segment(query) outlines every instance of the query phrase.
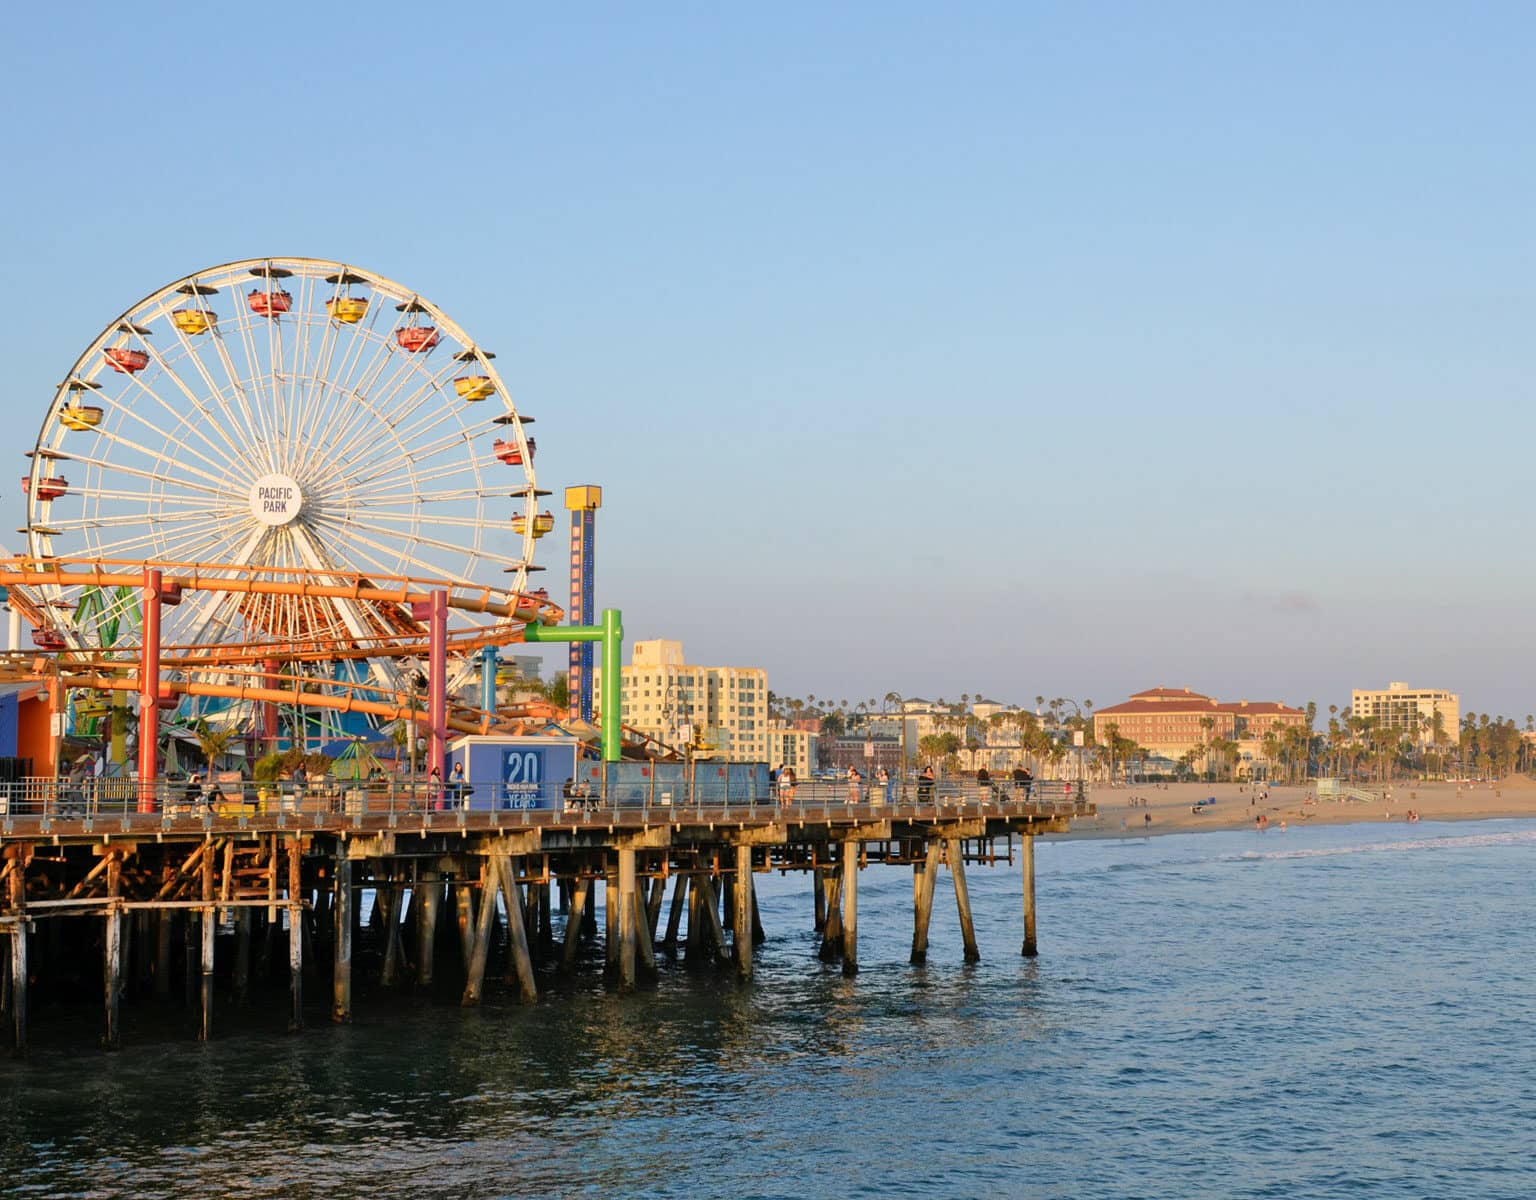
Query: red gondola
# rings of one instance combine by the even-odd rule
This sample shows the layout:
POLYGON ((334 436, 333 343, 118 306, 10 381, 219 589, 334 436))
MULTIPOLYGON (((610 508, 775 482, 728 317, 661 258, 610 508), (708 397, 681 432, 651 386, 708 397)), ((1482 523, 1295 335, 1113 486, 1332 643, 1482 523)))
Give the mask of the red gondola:
POLYGON ((56 651, 64 649, 67 645, 64 637, 52 628, 33 628, 32 633, 32 639, 35 646, 41 650, 56 651))
MULTIPOLYGON (((493 445, 493 452, 496 458, 509 465, 520 465, 524 462, 521 448, 515 439, 497 439, 493 445)), ((536 449, 536 440, 531 437, 527 439, 529 462, 533 459, 536 449)))
MULTIPOLYGON (((38 497, 43 500, 55 500, 66 494, 68 490, 68 481, 63 477, 46 476, 39 481, 38 497)), ((23 475, 21 479, 21 486, 24 494, 30 494, 30 475, 23 475)))
POLYGON ((413 325, 396 329, 395 334, 397 345, 408 353, 421 353, 429 350, 439 344, 439 333, 435 327, 428 325, 413 325))
POLYGON ((113 370, 119 373, 133 374, 143 369, 148 365, 149 357, 146 351, 125 347, 108 347, 103 349, 103 355, 113 370))
POLYGON ((275 317, 290 311, 292 304, 291 294, 284 290, 273 290, 253 289, 248 295, 248 306, 255 314, 266 317, 275 317))

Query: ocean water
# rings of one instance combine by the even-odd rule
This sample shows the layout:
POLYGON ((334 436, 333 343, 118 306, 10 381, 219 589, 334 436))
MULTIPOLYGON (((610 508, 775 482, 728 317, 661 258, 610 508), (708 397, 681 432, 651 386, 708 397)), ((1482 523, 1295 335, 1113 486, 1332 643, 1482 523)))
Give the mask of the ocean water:
POLYGON ((172 1015, 130 1009, 120 1054, 93 1050, 94 1013, 39 1015, 29 1063, 0 1062, 0 1193, 33 1197, 431 1197, 556 1196, 1528 1197, 1536 1194, 1536 822, 1487 822, 1248 831, 1039 845, 1040 958, 1022 960, 1018 868, 969 869, 983 962, 964 965, 948 873, 940 875, 927 967, 910 967, 911 873, 891 867, 865 871, 860 884, 860 975, 852 981, 816 961, 808 878, 758 877, 767 942, 751 987, 671 966, 653 992, 610 997, 592 972, 563 985, 546 976, 542 1002, 526 1011, 496 995, 476 1012, 439 1000, 360 993, 355 1024, 282 1034, 280 999, 254 1013, 220 1009, 213 1043, 196 1045, 172 1015))

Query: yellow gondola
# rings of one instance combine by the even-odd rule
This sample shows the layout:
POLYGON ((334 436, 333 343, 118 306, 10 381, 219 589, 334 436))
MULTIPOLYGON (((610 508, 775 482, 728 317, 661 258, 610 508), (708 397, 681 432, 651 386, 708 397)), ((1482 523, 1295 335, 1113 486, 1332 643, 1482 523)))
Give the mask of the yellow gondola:
POLYGON ((367 315, 369 300, 365 297, 360 297, 339 295, 327 301, 326 306, 332 319, 342 324, 357 324, 367 315))
POLYGON ((217 320, 216 315, 206 310, 191 308, 176 309, 170 314, 170 318, 175 327, 182 333, 189 336, 204 334, 213 328, 217 320))
POLYGON ((88 431, 100 425, 105 411, 100 406, 91 406, 70 404, 60 409, 59 420, 67 429, 79 431, 88 431))
POLYGON ((493 395, 495 391, 494 385, 488 376, 465 376, 454 379, 455 389, 460 398, 469 401, 477 401, 485 399, 493 395))
MULTIPOLYGON (((541 538, 553 530, 555 522, 553 514, 549 510, 534 516, 532 523, 532 530, 534 538, 541 538)), ((521 535, 527 531, 528 523, 525 514, 519 514, 512 517, 511 522, 514 532, 521 535)))

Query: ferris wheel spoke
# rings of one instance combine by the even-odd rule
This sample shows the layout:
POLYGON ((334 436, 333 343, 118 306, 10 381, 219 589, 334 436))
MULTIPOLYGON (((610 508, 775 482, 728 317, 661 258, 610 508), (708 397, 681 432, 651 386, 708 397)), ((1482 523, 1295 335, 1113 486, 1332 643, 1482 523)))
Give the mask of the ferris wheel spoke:
MULTIPOLYGON (((240 385, 243 393, 246 384, 255 395, 249 400, 254 415, 253 426, 264 446, 272 446, 281 427, 275 403, 275 376, 269 367, 263 371, 252 324, 254 317, 241 283, 229 289, 233 300, 234 320, 247 369, 240 385), (264 386, 267 381, 273 384, 271 388, 264 386)), ((228 346, 222 346, 221 353, 231 374, 232 383, 236 382, 237 373, 229 359, 228 346)))
MULTIPOLYGON (((183 473, 190 474, 207 482, 216 494, 230 494, 227 482, 215 475, 187 464, 106 428, 102 426, 97 429, 98 439, 112 443, 164 465, 166 469, 165 476, 149 472, 147 477, 163 481, 167 476, 184 486, 191 486, 184 478, 183 473)), ((113 470, 125 470, 119 464, 109 464, 113 470)))
POLYGON ((477 500, 492 496, 504 496, 508 494, 504 489, 491 489, 480 487, 458 487, 406 492, 395 492, 371 494, 365 499, 353 500, 353 507, 366 511, 387 504, 419 502, 424 503, 477 500))
MULTIPOLYGON (((406 448, 398 432, 398 423, 410 417, 417 407, 431 397, 443 395, 443 385, 456 368, 450 357, 443 362, 440 371, 428 372, 423 364, 415 369, 419 376, 415 390, 400 401, 385 408, 374 401, 354 406, 351 412, 340 414, 324 434, 325 444, 340 449, 361 445, 364 449, 362 457, 366 457, 380 447, 402 451, 406 448)), ((358 455, 349 455, 339 461, 345 463, 358 455)))
MULTIPOLYGON (((180 422, 195 430, 207 440, 207 431, 211 430, 220 435, 232 455, 238 455, 241 450, 229 439, 228 426, 235 423, 231 420, 220 420, 204 403, 196 391, 184 380, 171 362, 145 339, 141 337, 140 342, 160 368, 162 377, 168 379, 185 398, 200 420, 193 420, 175 410, 159 392, 134 376, 135 383, 180 422)), ((215 390, 211 394, 227 418, 231 415, 222 398, 215 390)), ((217 448, 208 440, 209 449, 217 453, 217 448)))
POLYGON ((469 547, 422 535, 418 530, 401 531, 379 526, 368 525, 351 518, 337 518, 330 522, 350 537, 388 553, 392 552, 404 561, 434 576, 442 576, 442 569, 410 552, 418 546, 441 550, 473 560, 481 556, 478 533, 474 545, 469 547), (410 548, 376 540, 370 534, 408 538, 410 548))
MULTIPOLYGON (((150 433, 177 447, 183 455, 197 459, 215 471, 228 470, 230 464, 226 457, 221 461, 213 460, 173 432, 162 429, 135 407, 125 407, 123 411, 122 421, 133 421, 150 433)), ((180 423, 184 429, 195 430, 198 426, 182 417, 180 423)), ((166 461, 183 461, 180 457, 166 461)), ((123 429, 120 421, 118 429, 123 429)))
MULTIPOLYGON (((113 462, 94 456, 74 454, 68 456, 68 460, 94 468, 103 473, 108 470, 115 474, 143 479, 162 486, 168 482, 164 476, 153 471, 113 462)), ((226 487, 201 484, 182 478, 174 481, 176 487, 226 498, 230 493, 226 487)), ((146 493, 137 493, 142 497, 146 493)))
MULTIPOLYGON (((402 441, 410 447, 416 464, 430 462, 439 456, 457 450, 464 454, 461 464, 466 470, 472 470, 474 462, 470 438, 463 429, 453 429, 436 442, 424 444, 417 440, 402 437, 402 441)), ((368 486, 398 470, 388 460, 375 455, 371 462, 349 465, 344 477, 351 486, 368 486)))

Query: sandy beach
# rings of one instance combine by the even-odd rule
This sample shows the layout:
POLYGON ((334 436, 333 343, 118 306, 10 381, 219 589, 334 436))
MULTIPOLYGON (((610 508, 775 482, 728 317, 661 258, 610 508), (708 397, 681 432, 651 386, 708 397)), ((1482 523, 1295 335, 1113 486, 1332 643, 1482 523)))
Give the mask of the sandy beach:
POLYGON ((1096 817, 1074 819, 1068 838, 1137 836, 1255 827, 1257 816, 1267 816, 1269 829, 1315 824, 1405 822, 1411 809, 1423 820, 1463 820, 1536 817, 1536 781, 1519 775, 1496 783, 1394 783, 1382 800, 1366 801, 1318 797, 1316 787, 1194 783, 1090 786, 1090 798, 1099 810, 1096 817), (1213 798, 1215 802, 1195 810, 1197 802, 1213 798))

